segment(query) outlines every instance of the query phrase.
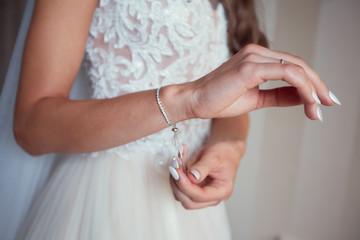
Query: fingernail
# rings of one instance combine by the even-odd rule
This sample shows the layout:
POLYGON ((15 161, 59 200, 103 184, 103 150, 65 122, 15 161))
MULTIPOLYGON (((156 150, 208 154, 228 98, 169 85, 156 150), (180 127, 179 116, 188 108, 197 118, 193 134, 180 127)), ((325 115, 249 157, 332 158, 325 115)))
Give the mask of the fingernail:
POLYGON ((321 104, 321 102, 317 95, 315 91, 312 91, 312 95, 315 101, 319 104, 321 104))
POLYGON ((198 171, 194 169, 190 171, 194 177, 198 180, 200 179, 200 175, 198 171))
POLYGON ((323 121, 323 116, 319 105, 317 109, 317 114, 318 118, 322 123, 323 121))
POLYGON ((179 175, 175 169, 171 166, 167 167, 169 168, 170 173, 175 180, 179 180, 179 175))
POLYGON ((179 164, 177 158, 175 157, 173 157, 172 164, 171 164, 173 168, 177 168, 175 169, 179 168, 179 164))
POLYGON ((338 98, 334 95, 335 94, 330 91, 329 92, 329 95, 333 102, 334 102, 339 105, 341 105, 341 103, 338 98))

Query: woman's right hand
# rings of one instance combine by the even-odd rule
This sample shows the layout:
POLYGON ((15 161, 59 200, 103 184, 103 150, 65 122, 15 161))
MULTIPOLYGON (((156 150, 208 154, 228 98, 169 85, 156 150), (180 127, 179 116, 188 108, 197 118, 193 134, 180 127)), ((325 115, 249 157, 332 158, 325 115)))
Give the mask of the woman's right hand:
POLYGON ((287 53, 274 51, 255 44, 249 44, 218 68, 196 81, 192 82, 190 86, 189 103, 192 114, 194 118, 209 118, 230 117, 235 116, 261 108, 275 106, 283 107, 304 104, 305 113, 307 117, 314 120, 318 119, 322 120, 321 111, 317 104, 328 105, 329 106, 334 104, 336 100, 331 94, 325 84, 314 70, 313 70, 300 58, 287 53), (259 90, 259 85, 269 80, 283 80, 292 86, 265 90, 259 90), (282 64, 280 59, 284 59, 286 61, 282 64))

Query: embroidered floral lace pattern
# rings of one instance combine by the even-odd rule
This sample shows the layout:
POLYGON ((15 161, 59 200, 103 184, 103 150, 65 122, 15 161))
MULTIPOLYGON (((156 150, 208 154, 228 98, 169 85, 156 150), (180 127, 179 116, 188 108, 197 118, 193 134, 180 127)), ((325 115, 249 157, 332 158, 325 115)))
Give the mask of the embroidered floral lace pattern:
MULTIPOLYGON (((92 98, 111 98, 133 92, 156 88, 167 85, 195 80, 214 69, 228 58, 228 49, 226 43, 226 22, 222 5, 218 4, 215 10, 208 0, 194 0, 189 3, 185 0, 100 0, 94 15, 86 47, 86 61, 87 69, 92 85, 92 98)), ((123 154, 129 154, 133 151, 146 151, 168 157, 173 148, 172 140, 172 133, 169 128, 122 146, 106 151, 114 151, 123 154)), ((210 124, 209 120, 194 119, 177 124, 180 130, 180 141, 188 145, 191 152, 200 146, 206 137, 210 124)), ((155 94, 153 103, 156 104, 155 94)))

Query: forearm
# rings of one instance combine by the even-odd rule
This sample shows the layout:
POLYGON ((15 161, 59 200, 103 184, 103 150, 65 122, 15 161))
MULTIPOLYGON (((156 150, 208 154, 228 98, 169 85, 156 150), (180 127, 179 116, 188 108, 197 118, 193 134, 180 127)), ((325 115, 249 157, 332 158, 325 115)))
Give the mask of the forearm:
POLYGON ((229 143, 236 151, 242 152, 241 155, 245 152, 246 144, 249 128, 249 114, 243 114, 238 116, 229 118, 217 118, 213 119, 212 124, 210 137, 209 144, 221 141, 225 141, 229 143))
MULTIPOLYGON (((44 98, 38 101, 24 111, 25 106, 17 106, 17 110, 15 116, 14 128, 16 138, 20 145, 29 152, 35 155, 53 152, 73 153, 77 153, 98 151, 118 146, 135 140, 158 131, 168 126, 157 104, 155 94, 155 90, 149 90, 130 94, 111 99, 91 100, 76 101, 61 97, 52 97, 44 98)), ((189 117, 186 107, 186 102, 188 98, 185 92, 185 84, 164 87, 161 91, 161 99, 165 108, 173 123, 185 120, 189 117)))

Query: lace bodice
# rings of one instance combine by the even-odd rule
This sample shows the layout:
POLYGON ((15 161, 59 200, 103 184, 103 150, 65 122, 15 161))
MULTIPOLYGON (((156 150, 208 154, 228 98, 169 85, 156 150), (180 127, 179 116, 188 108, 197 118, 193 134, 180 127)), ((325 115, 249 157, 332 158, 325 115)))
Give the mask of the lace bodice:
MULTIPOLYGON (((226 23, 223 6, 219 3, 214 10, 209 0, 193 0, 189 2, 185 0, 100 0, 94 14, 86 47, 86 60, 87 70, 92 86, 92 98, 111 98, 137 91, 157 88, 162 85, 172 84, 195 80, 217 67, 228 58, 226 23)), ((149 151, 155 154, 163 153, 167 156, 173 147, 171 140, 172 133, 168 128, 164 130, 131 143, 109 150, 124 153, 134 151, 149 151)), ((199 147, 208 132, 210 124, 209 120, 194 119, 178 124, 181 141, 189 146, 191 151, 199 147)))

